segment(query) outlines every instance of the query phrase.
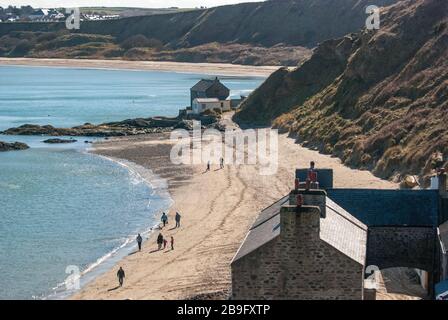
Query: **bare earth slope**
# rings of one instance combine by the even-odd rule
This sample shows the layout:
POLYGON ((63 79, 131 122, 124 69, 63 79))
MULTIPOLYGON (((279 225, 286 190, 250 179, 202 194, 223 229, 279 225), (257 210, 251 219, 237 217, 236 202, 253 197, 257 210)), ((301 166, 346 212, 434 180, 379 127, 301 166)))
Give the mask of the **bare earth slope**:
POLYGON ((260 124, 271 124, 296 136, 307 145, 339 157, 348 165, 371 170, 380 177, 389 178, 405 173, 427 175, 434 166, 445 163, 448 152, 448 48, 448 0, 407 0, 390 7, 382 12, 381 28, 377 31, 364 31, 336 40, 327 41, 318 47, 312 57, 300 67, 290 73, 282 69, 270 77, 262 87, 252 94, 235 119, 242 122, 254 119, 260 124))

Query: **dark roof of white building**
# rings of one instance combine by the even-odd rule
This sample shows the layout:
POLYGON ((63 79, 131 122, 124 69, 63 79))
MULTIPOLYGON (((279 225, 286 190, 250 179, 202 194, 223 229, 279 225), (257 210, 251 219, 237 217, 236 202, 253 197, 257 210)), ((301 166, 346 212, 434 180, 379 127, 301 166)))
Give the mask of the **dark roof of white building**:
POLYGON ((203 79, 201 80, 190 89, 193 91, 203 92, 205 91, 211 87, 216 81, 224 87, 226 87, 218 80, 220 79, 216 78, 214 79, 203 79))
MULTIPOLYGON (((320 219, 320 239, 351 259, 361 264, 365 264, 367 237, 367 226, 355 218, 337 204, 327 197, 326 202, 326 217, 320 219)), ((289 197, 284 197, 269 207, 262 211, 249 231, 243 243, 232 261, 236 261, 252 252, 271 241, 280 235, 280 210, 283 204, 287 203, 289 197)))

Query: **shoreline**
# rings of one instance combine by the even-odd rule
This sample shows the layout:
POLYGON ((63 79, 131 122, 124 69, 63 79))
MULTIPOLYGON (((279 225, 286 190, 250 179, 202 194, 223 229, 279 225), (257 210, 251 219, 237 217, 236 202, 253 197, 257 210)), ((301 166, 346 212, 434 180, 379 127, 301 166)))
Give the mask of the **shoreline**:
POLYGON ((222 171, 213 167, 211 172, 203 174, 204 166, 173 166, 167 161, 171 144, 163 134, 134 137, 115 138, 95 145, 95 153, 125 159, 151 169, 154 173, 166 179, 174 204, 168 214, 172 225, 174 211, 179 211, 182 216, 182 227, 178 229, 162 229, 163 236, 175 236, 175 251, 167 250, 157 251, 154 236, 144 242, 142 252, 125 258, 118 263, 126 270, 125 286, 116 290, 111 290, 116 284, 116 265, 109 271, 95 279, 69 299, 181 299, 201 296, 216 299, 225 299, 230 285, 230 263, 248 230, 260 211, 289 192, 290 186, 286 181, 292 180, 295 168, 308 165, 310 160, 315 160, 319 167, 332 167, 335 171, 335 185, 339 187, 354 187, 397 188, 397 184, 374 177, 370 172, 350 169, 342 165, 339 160, 302 147, 285 135, 279 136, 279 171, 273 176, 260 176, 257 165, 226 166, 222 171))
MULTIPOLYGON (((128 256, 135 253, 136 245, 134 241, 136 234, 129 234, 123 243, 117 247, 106 253, 90 264, 82 271, 80 276, 81 290, 102 275, 110 271, 116 265, 128 256)), ((82 151, 87 154, 93 155, 107 160, 125 168, 132 174, 137 175, 151 190, 151 196, 156 194, 170 203, 166 208, 164 206, 164 211, 169 210, 173 203, 168 189, 163 180, 152 172, 150 168, 145 168, 129 161, 101 155, 94 152, 94 148, 88 148, 82 151)), ((48 300, 69 299, 79 291, 70 292, 63 290, 58 292, 57 290, 64 287, 68 278, 51 289, 53 293, 44 298, 48 300)), ((157 212, 154 216, 155 224, 146 226, 142 232, 140 233, 144 239, 149 239, 160 226, 160 216, 161 212, 157 212)), ((151 205, 149 201, 148 206, 151 205)))
POLYGON ((137 61, 115 60, 71 59, 23 58, 0 58, 0 66, 20 66, 43 67, 72 68, 107 70, 147 71, 185 73, 200 74, 207 75, 211 74, 219 76, 257 77, 267 77, 280 68, 279 66, 256 66, 210 63, 188 63, 184 62, 152 61, 137 61))

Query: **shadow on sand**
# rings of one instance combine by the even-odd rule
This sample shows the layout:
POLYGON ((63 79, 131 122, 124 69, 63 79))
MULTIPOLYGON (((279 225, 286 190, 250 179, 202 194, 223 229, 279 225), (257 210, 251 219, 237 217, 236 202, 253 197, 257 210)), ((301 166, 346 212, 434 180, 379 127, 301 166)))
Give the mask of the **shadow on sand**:
POLYGON ((119 286, 109 289, 108 288, 108 292, 114 291, 120 288, 120 286, 119 286))

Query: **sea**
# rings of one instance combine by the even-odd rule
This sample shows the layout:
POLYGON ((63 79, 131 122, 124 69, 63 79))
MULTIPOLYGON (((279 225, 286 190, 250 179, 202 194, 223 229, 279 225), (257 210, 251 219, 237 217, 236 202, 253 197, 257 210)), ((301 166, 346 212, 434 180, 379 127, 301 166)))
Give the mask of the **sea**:
MULTIPOLYGON (((165 185, 160 179, 148 180, 142 177, 142 170, 148 170, 123 160, 107 158, 90 153, 91 144, 86 144, 85 140, 94 141, 99 139, 76 137, 77 143, 58 145, 49 145, 41 142, 49 137, 35 136, 12 136, 0 135, 0 141, 27 143, 32 148, 22 151, 0 152, 0 299, 64 299, 78 290, 78 277, 80 288, 117 264, 119 260, 135 251, 135 237, 140 232, 146 240, 158 223, 161 212, 169 210, 172 203, 165 185)), ((210 78, 216 76, 184 73, 43 67, 0 66, 0 131, 25 124, 52 125, 58 127, 68 127, 89 123, 95 124, 139 117, 164 116, 176 116, 179 109, 189 105, 189 89, 202 78, 210 78)), ((265 79, 257 77, 227 77, 219 77, 223 83, 230 88, 232 96, 247 95, 261 84, 265 79)))

